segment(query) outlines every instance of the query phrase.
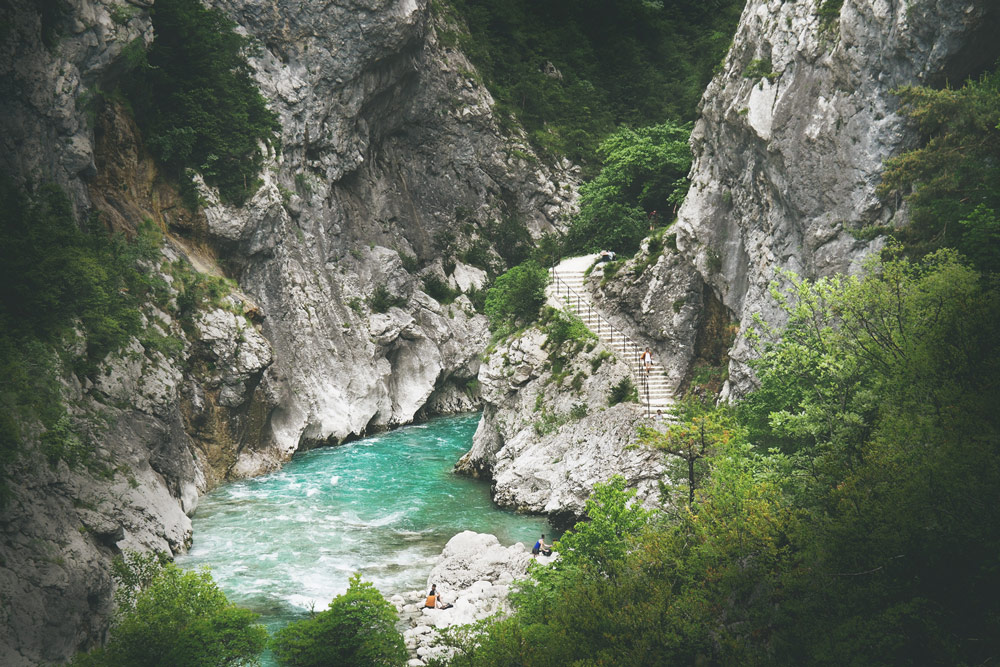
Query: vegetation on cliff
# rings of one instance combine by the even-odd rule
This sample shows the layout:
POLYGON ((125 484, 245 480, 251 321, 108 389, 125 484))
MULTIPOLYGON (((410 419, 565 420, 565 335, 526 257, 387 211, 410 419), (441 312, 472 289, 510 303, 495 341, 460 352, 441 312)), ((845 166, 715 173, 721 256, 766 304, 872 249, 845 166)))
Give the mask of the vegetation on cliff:
POLYGON ((598 145, 620 126, 641 127, 673 119, 682 122, 693 120, 699 99, 715 67, 725 55, 744 4, 743 0, 682 1, 633 0, 611 3, 588 0, 584 2, 557 1, 540 3, 529 0, 449 0, 453 13, 461 18, 470 32, 441 35, 447 45, 458 45, 474 64, 496 100, 496 111, 503 117, 516 118, 527 131, 533 144, 548 155, 565 156, 578 163, 593 166, 598 145))
POLYGON ((95 220, 90 220, 85 231, 79 228, 67 197, 55 186, 44 186, 27 193, 5 178, 0 183, 0 276, 0 503, 6 497, 6 470, 25 449, 28 441, 37 439, 51 463, 63 460, 71 464, 83 462, 90 448, 85 437, 74 429, 63 400, 59 376, 64 370, 84 376, 95 371, 98 362, 142 330, 141 302, 162 283, 138 266, 159 253, 159 236, 147 229, 130 242, 120 235, 111 235, 95 220))
POLYGON ((890 230, 917 255, 944 247, 958 248, 982 271, 1000 272, 1000 69, 995 69, 955 89, 948 86, 942 89, 912 86, 898 90, 905 111, 917 124, 922 139, 921 146, 888 161, 880 191, 883 196, 904 196, 910 204, 910 224, 900 230, 890 230))
POLYGON ((691 126, 667 122, 634 130, 625 126, 612 134, 600 144, 597 151, 603 165, 600 172, 580 188, 580 213, 574 218, 566 243, 568 251, 587 253, 608 249, 625 254, 634 254, 652 226, 671 221, 688 188, 687 176, 692 160, 688 142, 691 126))
POLYGON ((218 10, 205 8, 198 0, 158 0, 151 14, 155 37, 146 55, 131 45, 127 51, 133 68, 123 87, 149 148, 179 183, 190 185, 190 172, 200 173, 208 185, 217 187, 223 202, 241 204, 257 190, 264 157, 260 144, 277 147, 280 128, 276 115, 268 109, 252 78, 247 56, 254 50, 251 40, 234 32, 235 25, 218 10))

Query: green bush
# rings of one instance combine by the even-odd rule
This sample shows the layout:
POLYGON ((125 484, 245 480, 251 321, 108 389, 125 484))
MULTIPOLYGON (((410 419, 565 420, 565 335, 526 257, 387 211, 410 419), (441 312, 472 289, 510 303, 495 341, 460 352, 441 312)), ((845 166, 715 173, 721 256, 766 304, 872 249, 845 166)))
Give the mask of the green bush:
POLYGON ((115 572, 120 587, 125 588, 116 597, 120 605, 111 629, 107 646, 77 656, 71 663, 75 667, 144 667, 186 665, 222 666, 255 664, 267 641, 267 629, 255 622, 257 615, 230 603, 207 571, 187 573, 171 563, 161 565, 151 558, 126 554, 126 559, 118 561, 115 572))
POLYGON ((398 617, 395 609, 370 582, 363 582, 358 573, 351 578, 348 590, 331 601, 328 609, 314 615, 308 619, 292 623, 276 633, 271 642, 271 647, 279 664, 291 667, 326 667, 330 665, 350 665, 359 667, 405 665, 407 654, 403 638, 396 628, 398 617))
POLYGON ((457 296, 461 294, 460 290, 451 288, 449 284, 434 274, 430 274, 423 277, 422 281, 424 292, 442 304, 445 305, 452 303, 457 296))
POLYGON ((578 252, 594 252, 605 249, 628 255, 634 254, 650 228, 647 212, 657 211, 660 219, 682 200, 688 186, 687 175, 692 161, 688 140, 690 126, 666 122, 661 124, 637 129, 622 128, 603 141, 598 150, 603 165, 600 174, 580 188, 580 212, 573 220, 567 240, 567 247, 578 252))
POLYGON ((623 402, 630 402, 639 403, 638 391, 632 380, 631 376, 626 376, 619 382, 610 388, 608 396, 608 405, 613 406, 623 402))
POLYGON ((509 332, 518 325, 525 325, 535 321, 538 317, 540 309, 545 302, 545 290, 548 283, 548 271, 530 260, 511 269, 497 278, 493 286, 488 290, 485 303, 485 313, 490 322, 491 329, 496 333, 509 332))
POLYGON ((180 182, 190 182, 186 171, 193 170, 202 174, 207 184, 218 188, 223 201, 240 204, 257 191, 263 158, 258 142, 276 146, 280 127, 276 115, 268 109, 252 78, 247 56, 252 50, 251 41, 233 31, 236 26, 217 10, 204 7, 199 0, 158 0, 151 13, 155 38, 144 62, 140 62, 127 77, 124 88, 149 147, 155 155, 180 182))
POLYGON ((384 313, 393 307, 403 308, 407 305, 408 299, 401 295, 393 295, 385 285, 379 284, 373 291, 371 295, 367 298, 367 302, 373 313, 384 313))

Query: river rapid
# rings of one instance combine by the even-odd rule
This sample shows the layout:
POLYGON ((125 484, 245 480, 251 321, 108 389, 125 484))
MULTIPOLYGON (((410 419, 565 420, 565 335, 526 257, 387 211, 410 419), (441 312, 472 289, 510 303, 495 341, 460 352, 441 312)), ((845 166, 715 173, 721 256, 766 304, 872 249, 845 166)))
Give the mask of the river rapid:
POLYGON ((193 546, 177 563, 189 570, 208 566, 216 582, 234 603, 256 611, 272 632, 290 621, 308 615, 310 609, 324 610, 332 598, 346 590, 349 577, 357 571, 386 595, 425 587, 429 573, 449 538, 464 529, 495 534, 505 546, 519 541, 531 545, 542 531, 548 536, 553 532, 545 519, 500 510, 491 502, 489 483, 457 476, 452 471, 453 463, 469 449, 480 415, 472 414, 431 420, 336 447, 316 449, 296 455, 280 471, 257 478, 225 484, 202 498, 193 519, 193 546))

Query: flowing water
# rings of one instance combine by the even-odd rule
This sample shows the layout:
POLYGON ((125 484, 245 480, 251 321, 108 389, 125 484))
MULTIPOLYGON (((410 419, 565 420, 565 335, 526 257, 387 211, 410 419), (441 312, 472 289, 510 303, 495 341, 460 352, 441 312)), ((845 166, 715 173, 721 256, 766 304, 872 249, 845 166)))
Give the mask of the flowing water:
POLYGON ((436 558, 451 537, 464 529, 495 534, 502 544, 533 543, 540 532, 552 532, 545 519, 502 511, 492 504, 487 483, 454 475, 451 467, 469 449, 479 414, 437 419, 360 440, 339 447, 316 449, 296 456, 278 472, 250 480, 227 484, 202 497, 193 520, 193 547, 177 562, 188 570, 206 566, 231 601, 258 612, 271 631, 305 615, 313 605, 318 612, 347 588, 349 576, 358 571, 388 597, 397 592, 424 588, 436 558))

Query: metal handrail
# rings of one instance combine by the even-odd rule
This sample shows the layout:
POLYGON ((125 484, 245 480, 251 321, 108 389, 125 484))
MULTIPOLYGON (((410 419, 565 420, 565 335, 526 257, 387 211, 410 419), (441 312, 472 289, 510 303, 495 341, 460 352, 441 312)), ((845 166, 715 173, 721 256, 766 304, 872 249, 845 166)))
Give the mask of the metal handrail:
POLYGON ((592 328, 590 322, 596 318, 598 326, 597 334, 600 338, 602 332, 602 323, 608 328, 611 346, 614 352, 614 340, 616 333, 622 340, 626 353, 632 352, 635 365, 634 370, 631 363, 627 364, 632 371, 641 393, 645 392, 645 402, 646 416, 651 417, 651 410, 649 380, 648 374, 644 373, 639 356, 640 346, 621 330, 608 321, 597 309, 593 307, 589 299, 585 299, 572 288, 556 273, 554 269, 549 268, 549 283, 555 285, 555 291, 557 300, 560 296, 560 287, 566 292, 565 298, 567 309, 573 306, 573 301, 571 297, 575 298, 576 312, 577 316, 582 318, 582 303, 585 302, 587 307, 587 328, 592 328))

